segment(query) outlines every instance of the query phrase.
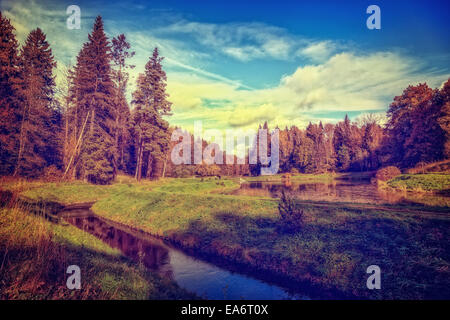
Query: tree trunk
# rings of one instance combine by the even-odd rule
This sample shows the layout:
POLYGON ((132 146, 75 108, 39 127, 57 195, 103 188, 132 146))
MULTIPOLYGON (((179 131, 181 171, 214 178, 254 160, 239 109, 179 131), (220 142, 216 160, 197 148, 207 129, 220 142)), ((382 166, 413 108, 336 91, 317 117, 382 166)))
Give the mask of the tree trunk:
POLYGON ((140 133, 139 139, 139 143, 137 159, 135 177, 135 178, 138 182, 141 178, 141 174, 142 158, 142 152, 143 154, 142 147, 142 136, 140 133))
POLYGON ((21 159, 24 148, 24 140, 25 132, 24 134, 25 128, 25 121, 27 112, 29 109, 29 97, 28 97, 27 101, 24 105, 22 115, 20 132, 19 143, 19 148, 17 161, 15 170, 14 171, 13 176, 15 176, 18 174, 21 163, 21 159))
POLYGON ((164 162, 162 176, 163 179, 165 177, 165 173, 166 169, 167 157, 164 162))
POLYGON ((89 115, 89 111, 88 114, 87 113, 86 118, 83 124, 83 126, 81 130, 80 135, 75 146, 75 148, 73 153, 70 159, 64 174, 63 177, 64 178, 69 170, 69 169, 76 154, 78 148, 81 143, 85 127, 86 126, 89 115))

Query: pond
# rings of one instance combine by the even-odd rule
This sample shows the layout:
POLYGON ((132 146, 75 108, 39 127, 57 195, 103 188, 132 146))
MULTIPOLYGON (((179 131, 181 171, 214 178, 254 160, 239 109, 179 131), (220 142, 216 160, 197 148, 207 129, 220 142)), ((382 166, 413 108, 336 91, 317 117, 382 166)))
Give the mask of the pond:
POLYGON ((292 181, 266 182, 245 182, 241 184, 240 188, 229 193, 235 195, 274 197, 280 197, 281 191, 285 190, 299 199, 304 200, 318 201, 341 202, 364 203, 383 204, 387 203, 391 204, 408 203, 413 203, 431 205, 446 206, 450 206, 450 197, 443 196, 426 193, 415 193, 396 191, 388 191, 380 189, 375 185, 366 180, 351 181, 341 180, 335 180, 330 182, 312 183, 308 182, 302 183, 292 181))
POLYGON ((287 289, 260 279, 228 270, 222 266, 216 265, 185 253, 162 240, 138 231, 126 230, 99 217, 94 215, 89 209, 79 209, 61 213, 65 221, 97 237, 110 246, 119 250, 136 263, 141 263, 147 268, 163 277, 168 278, 176 282, 179 286, 204 298, 217 300, 226 299, 277 300, 284 299, 309 299, 308 295, 298 290, 287 289))

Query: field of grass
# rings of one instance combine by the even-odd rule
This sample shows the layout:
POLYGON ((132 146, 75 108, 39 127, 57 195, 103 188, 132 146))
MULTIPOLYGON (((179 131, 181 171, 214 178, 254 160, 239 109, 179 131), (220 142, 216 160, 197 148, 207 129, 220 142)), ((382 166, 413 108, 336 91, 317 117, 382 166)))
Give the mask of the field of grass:
MULTIPOLYGON (((387 210, 374 206, 364 209, 324 203, 320 208, 312 204, 302 203, 305 214, 304 227, 296 233, 287 234, 281 231, 276 199, 226 195, 221 192, 238 187, 238 181, 234 179, 211 179, 188 178, 184 179, 167 179, 156 182, 132 183, 128 181, 104 187, 93 186, 90 192, 82 192, 71 196, 79 202, 97 200, 92 209, 97 214, 108 219, 160 236, 184 248, 244 265, 250 268, 263 270, 297 281, 311 283, 314 287, 339 291, 345 296, 392 299, 450 298, 450 262, 449 243, 450 217, 440 210, 423 214, 419 210, 408 212, 396 211, 394 206, 387 210), (366 290, 366 268, 373 264, 379 265, 382 271, 382 290, 366 290)), ((29 197, 51 197, 55 199, 66 199, 83 185, 75 183, 66 183, 58 186, 50 185, 23 191, 29 197)))
POLYGON ((137 266, 123 257, 119 251, 108 246, 100 240, 89 234, 69 225, 54 224, 40 217, 25 212, 19 208, 0 208, 0 299, 175 299, 192 297, 192 295, 179 288, 176 284, 147 271, 142 266, 137 266), (81 270, 81 290, 69 290, 66 286, 66 268, 70 265, 78 265, 81 270))
POLYGON ((405 189, 408 191, 413 191, 417 192, 426 191, 448 191, 450 188, 450 174, 434 174, 403 174, 392 179, 387 182, 387 185, 392 188, 401 189, 405 189))

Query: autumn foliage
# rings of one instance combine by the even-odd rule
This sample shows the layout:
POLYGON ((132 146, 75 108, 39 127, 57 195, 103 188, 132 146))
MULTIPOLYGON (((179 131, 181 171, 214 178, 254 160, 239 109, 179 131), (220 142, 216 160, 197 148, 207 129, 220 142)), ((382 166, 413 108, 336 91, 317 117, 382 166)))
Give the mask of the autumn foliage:
POLYGON ((386 181, 390 180, 397 176, 401 174, 401 172, 397 167, 393 166, 389 166, 378 170, 376 174, 376 178, 377 180, 386 181))

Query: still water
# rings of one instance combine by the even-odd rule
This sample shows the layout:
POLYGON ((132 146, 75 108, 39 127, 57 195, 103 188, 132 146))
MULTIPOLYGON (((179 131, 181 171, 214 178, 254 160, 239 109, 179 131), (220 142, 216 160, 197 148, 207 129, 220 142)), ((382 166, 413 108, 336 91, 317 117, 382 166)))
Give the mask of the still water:
POLYGON ((96 216, 87 209, 82 210, 73 210, 68 214, 63 214, 65 220, 71 224, 95 236, 112 247, 118 249, 125 255, 137 263, 141 263, 146 267, 162 276, 175 281, 179 286, 204 298, 211 299, 255 299, 259 300, 292 299, 308 299, 307 295, 298 290, 292 291, 256 278, 230 271, 224 268, 202 260, 187 254, 159 239, 143 233, 122 229, 96 216))
POLYGON ((388 203, 390 204, 413 203, 431 205, 446 206, 450 206, 450 197, 425 193, 415 194, 407 192, 391 191, 381 190, 375 185, 366 180, 358 181, 352 181, 336 180, 331 182, 317 183, 297 183, 289 181, 279 182, 246 182, 242 183, 239 189, 232 192, 231 194, 236 195, 273 197, 279 197, 282 190, 288 191, 297 198, 302 200, 361 203, 384 204, 388 203))

